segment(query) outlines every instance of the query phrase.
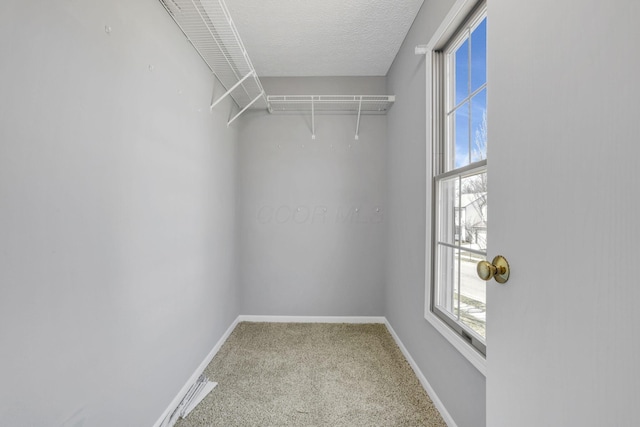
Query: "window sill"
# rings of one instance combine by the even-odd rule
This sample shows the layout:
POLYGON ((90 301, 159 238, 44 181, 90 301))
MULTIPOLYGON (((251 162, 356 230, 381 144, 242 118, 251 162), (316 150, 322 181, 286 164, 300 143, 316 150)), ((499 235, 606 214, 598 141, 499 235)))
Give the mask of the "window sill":
POLYGON ((435 315, 427 308, 425 310, 425 319, 459 351, 482 375, 486 377, 486 358, 466 342, 447 325, 435 315))

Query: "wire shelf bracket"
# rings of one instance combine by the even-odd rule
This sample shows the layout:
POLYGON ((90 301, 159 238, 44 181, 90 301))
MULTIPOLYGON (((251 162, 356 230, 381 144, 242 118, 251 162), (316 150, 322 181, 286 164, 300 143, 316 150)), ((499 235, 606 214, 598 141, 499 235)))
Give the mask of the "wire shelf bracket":
POLYGON ((312 116, 311 114, 312 120, 312 139, 314 140, 316 139, 315 130, 315 105, 313 97, 312 98, 311 102, 312 108, 312 116))
POLYGON ((336 115, 351 114, 357 115, 355 135, 354 139, 358 140, 359 136, 360 124, 362 115, 383 115, 387 113, 395 101, 395 96, 377 95, 273 95, 267 97, 267 107, 269 112, 273 114, 286 114, 307 113, 311 113, 312 133, 312 139, 316 139, 315 128, 315 114, 332 114, 336 115))
POLYGON ((362 108, 362 96, 361 96, 359 101, 358 108, 358 115, 357 119, 355 136, 355 140, 358 140, 359 138, 359 132, 360 120, 362 108))
POLYGON ((231 17, 224 0, 159 0, 221 84, 226 92, 210 104, 210 111, 223 100, 229 96, 233 99, 240 111, 227 124, 229 125, 238 117, 249 108, 267 108, 267 97, 231 17))
POLYGON ((219 103, 225 98, 228 96, 239 86, 248 78, 253 76, 255 72, 251 72, 245 76, 240 80, 236 83, 228 90, 222 95, 214 102, 211 104, 210 109, 211 110, 219 103))

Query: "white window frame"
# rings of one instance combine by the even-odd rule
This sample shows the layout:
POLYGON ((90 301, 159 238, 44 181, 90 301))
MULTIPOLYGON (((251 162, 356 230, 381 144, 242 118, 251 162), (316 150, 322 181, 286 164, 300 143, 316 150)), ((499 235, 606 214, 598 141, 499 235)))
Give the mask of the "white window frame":
POLYGON ((434 83, 435 79, 434 70, 437 52, 443 49, 460 26, 468 19, 471 12, 482 3, 482 0, 457 0, 427 45, 415 50, 425 53, 426 83, 426 133, 427 139, 426 184, 426 194, 425 279, 425 303, 424 318, 437 330, 480 372, 486 376, 486 357, 479 352, 432 311, 432 270, 434 266, 433 259, 434 217, 435 213, 434 196, 434 174, 436 163, 436 148, 441 138, 440 133, 443 129, 437 124, 442 106, 442 100, 435 96, 434 83))

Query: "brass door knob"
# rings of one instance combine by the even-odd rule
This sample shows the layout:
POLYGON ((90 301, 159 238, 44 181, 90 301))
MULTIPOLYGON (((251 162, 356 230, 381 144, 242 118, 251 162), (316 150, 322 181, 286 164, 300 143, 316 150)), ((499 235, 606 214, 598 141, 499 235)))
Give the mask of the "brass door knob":
POLYGON ((493 278, 499 283, 503 284, 507 282, 509 278, 510 270, 507 260, 502 256, 499 255, 493 258, 492 264, 487 261, 480 261, 477 265, 477 275, 483 280, 487 281, 493 278))

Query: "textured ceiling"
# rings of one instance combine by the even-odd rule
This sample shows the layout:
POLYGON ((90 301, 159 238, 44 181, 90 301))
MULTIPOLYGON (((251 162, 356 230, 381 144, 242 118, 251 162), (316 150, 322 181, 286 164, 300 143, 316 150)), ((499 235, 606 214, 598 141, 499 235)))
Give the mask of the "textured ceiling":
POLYGON ((226 0, 227 6, 253 64, 259 76, 385 76, 424 0, 226 0))

